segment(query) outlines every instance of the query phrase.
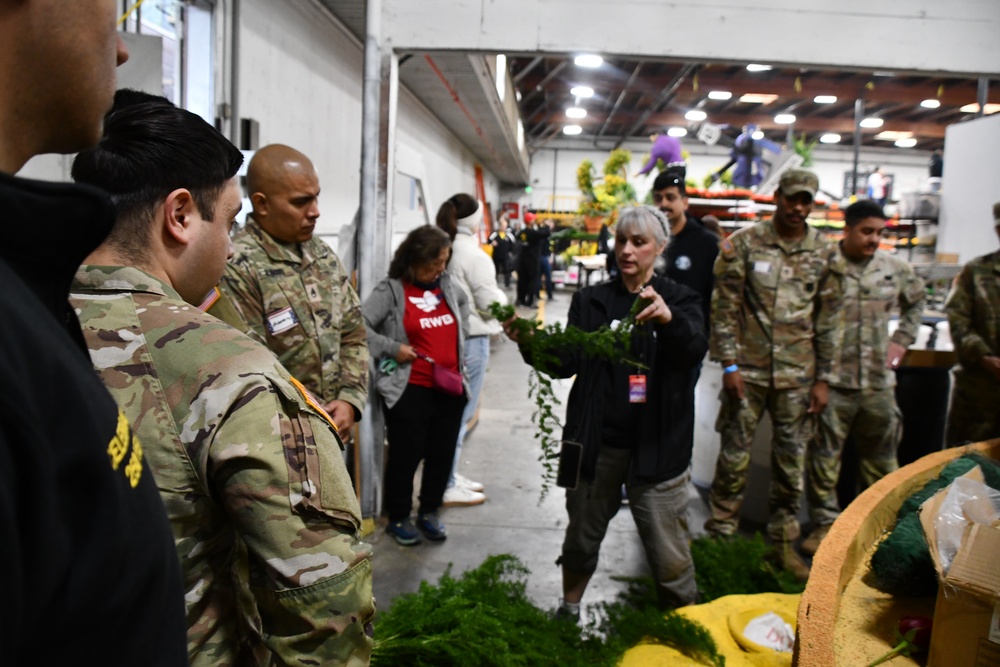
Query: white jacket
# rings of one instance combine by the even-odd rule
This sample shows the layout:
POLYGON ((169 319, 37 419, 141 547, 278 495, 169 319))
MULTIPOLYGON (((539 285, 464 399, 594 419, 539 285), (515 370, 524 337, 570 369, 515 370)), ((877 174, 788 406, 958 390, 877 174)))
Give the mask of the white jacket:
POLYGON ((491 259, 479 245, 477 240, 460 226, 452 246, 452 256, 448 265, 448 272, 453 280, 468 297, 470 307, 468 336, 477 336, 497 334, 502 331, 501 325, 489 313, 489 305, 494 302, 507 303, 507 298, 496 282, 495 267, 491 259))

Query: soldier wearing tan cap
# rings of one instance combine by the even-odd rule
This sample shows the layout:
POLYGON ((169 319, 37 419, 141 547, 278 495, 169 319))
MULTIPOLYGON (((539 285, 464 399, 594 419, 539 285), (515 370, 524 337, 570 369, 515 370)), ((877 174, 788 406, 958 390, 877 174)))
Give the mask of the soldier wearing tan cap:
POLYGON ((722 441, 710 495, 711 517, 705 526, 710 535, 729 535, 735 533, 747 478, 754 433, 765 408, 774 424, 770 510, 767 532, 777 546, 778 563, 804 581, 810 571, 791 546, 801 533, 797 517, 802 495, 806 447, 813 434, 813 416, 825 408, 839 324, 836 303, 842 271, 830 272, 837 260, 834 247, 806 222, 819 184, 814 172, 793 168, 782 175, 775 197, 775 216, 723 239, 715 266, 716 281, 711 308, 710 356, 724 368, 722 402, 716 426, 722 441))
MULTIPOLYGON (((950 446, 979 441, 1000 436, 1000 250, 968 261, 957 278, 945 306, 953 342, 958 355, 958 364, 954 371, 955 383, 949 415, 946 442, 950 446)), ((1000 237, 1000 201, 993 205, 994 226, 1000 237)))

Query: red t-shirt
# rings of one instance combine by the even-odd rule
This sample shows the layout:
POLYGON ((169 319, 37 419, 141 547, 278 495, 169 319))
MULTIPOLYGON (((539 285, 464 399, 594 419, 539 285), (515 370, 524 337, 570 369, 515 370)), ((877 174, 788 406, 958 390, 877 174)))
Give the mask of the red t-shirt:
MULTIPOLYGON (((438 364, 455 371, 459 371, 458 356, 458 322, 445 301, 439 286, 427 289, 403 282, 405 303, 404 326, 409 342, 416 352, 431 358, 438 364)), ((431 387, 431 363, 419 358, 412 363, 409 383, 421 386, 431 387)))

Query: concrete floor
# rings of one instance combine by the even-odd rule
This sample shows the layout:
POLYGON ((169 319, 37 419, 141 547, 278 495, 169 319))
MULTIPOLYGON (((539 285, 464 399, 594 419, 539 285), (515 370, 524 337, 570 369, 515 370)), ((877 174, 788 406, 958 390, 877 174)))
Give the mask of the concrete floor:
MULTIPOLYGON (((490 362, 481 399, 478 423, 465 440, 459 472, 486 485, 487 503, 475 507, 443 508, 440 515, 448 530, 448 539, 441 543, 424 542, 416 547, 402 547, 384 533, 384 517, 375 532, 366 538, 374 547, 374 588, 379 607, 387 610, 396 596, 417 590, 422 580, 436 582, 450 563, 454 575, 479 565, 488 555, 508 553, 517 556, 530 570, 527 592, 541 608, 555 608, 561 595, 561 573, 555 561, 559 555, 566 521, 563 490, 553 486, 545 500, 541 500, 542 465, 537 460, 539 449, 531 419, 533 405, 527 397, 529 367, 522 361, 515 344, 501 336, 492 341, 490 362)), ((583 600, 586 605, 614 598, 625 586, 611 579, 612 575, 639 576, 649 574, 645 559, 627 504, 613 520, 603 543, 599 565, 583 600)), ((562 288, 553 301, 543 303, 539 311, 546 324, 565 320, 572 292, 562 288)), ((708 509, 701 495, 692 484, 689 523, 696 535, 701 533, 708 509)), ((568 394, 570 381, 558 381, 556 391, 563 401, 568 394)))

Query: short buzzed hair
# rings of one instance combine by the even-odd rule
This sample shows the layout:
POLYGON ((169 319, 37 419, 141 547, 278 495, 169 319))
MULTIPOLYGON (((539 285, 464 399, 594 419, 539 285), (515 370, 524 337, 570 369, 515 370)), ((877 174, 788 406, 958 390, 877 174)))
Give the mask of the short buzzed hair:
POLYGON ((845 224, 850 227, 855 226, 863 220, 870 218, 878 218, 884 220, 887 218, 881 205, 874 201, 869 199, 861 199, 847 207, 845 210, 845 224))

